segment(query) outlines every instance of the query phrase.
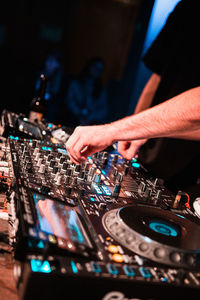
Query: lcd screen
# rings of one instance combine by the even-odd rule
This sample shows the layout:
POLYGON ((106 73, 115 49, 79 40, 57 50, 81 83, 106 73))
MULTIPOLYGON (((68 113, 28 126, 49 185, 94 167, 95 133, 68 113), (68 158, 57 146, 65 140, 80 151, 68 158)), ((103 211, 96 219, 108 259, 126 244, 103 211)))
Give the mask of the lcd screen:
POLYGON ((38 194, 33 194, 33 198, 35 203, 39 224, 40 230, 47 233, 52 234, 56 236, 64 239, 69 240, 75 243, 82 244, 88 247, 92 247, 78 215, 78 212, 74 209, 63 204, 48 198, 42 195, 38 194))

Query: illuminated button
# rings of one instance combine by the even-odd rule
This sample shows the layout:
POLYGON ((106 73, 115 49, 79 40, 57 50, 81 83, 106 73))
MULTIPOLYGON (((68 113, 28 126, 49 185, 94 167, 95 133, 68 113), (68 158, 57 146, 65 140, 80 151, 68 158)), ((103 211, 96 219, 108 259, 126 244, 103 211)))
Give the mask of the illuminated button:
POLYGON ((136 162, 133 162, 132 165, 134 168, 140 168, 140 164, 136 162))
POLYGON ((78 269, 74 261, 71 261, 71 265, 73 273, 76 274, 78 273, 78 269))
POLYGON ((102 272, 101 271, 101 268, 99 264, 96 262, 91 262, 91 267, 93 272, 98 273, 102 272))
POLYGON ((147 268, 143 267, 139 268, 139 270, 141 274, 144 278, 150 278, 152 276, 150 272, 147 268))
POLYGON ((112 260, 116 262, 121 263, 125 260, 124 259, 122 255, 118 253, 116 253, 112 255, 112 260))
POLYGON ((118 247, 115 245, 109 245, 107 249, 108 249, 109 252, 114 253, 118 253, 118 247))
POLYGON ((111 191, 110 190, 107 186, 103 185, 101 187, 105 194, 108 196, 112 195, 111 191))
POLYGON ((50 242, 55 244, 57 241, 56 237, 52 235, 49 235, 48 238, 50 242))
POLYGON ((37 260, 33 259, 29 262, 31 263, 31 268, 33 272, 38 272, 49 273, 51 272, 51 268, 49 262, 45 260, 46 261, 37 260))
POLYGON ((107 268, 110 274, 113 275, 117 275, 118 273, 118 271, 115 265, 109 263, 107 266, 107 268))
POLYGON ((64 239, 60 238, 58 238, 57 243, 58 241, 58 246, 62 248, 68 248, 67 243, 68 242, 64 239))
POLYGON ((135 274, 134 270, 133 270, 130 266, 127 265, 123 266, 123 269, 126 275, 129 276, 134 276, 135 274))

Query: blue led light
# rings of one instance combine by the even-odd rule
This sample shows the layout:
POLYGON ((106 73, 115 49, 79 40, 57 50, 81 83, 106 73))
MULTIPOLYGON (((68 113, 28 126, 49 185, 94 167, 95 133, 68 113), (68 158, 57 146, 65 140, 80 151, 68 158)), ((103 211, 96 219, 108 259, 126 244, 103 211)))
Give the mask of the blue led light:
POLYGON ((101 268, 99 264, 96 262, 91 262, 91 267, 93 272, 98 273, 102 272, 101 271, 101 268))
POLYGON ((179 214, 175 214, 179 217, 185 219, 185 217, 179 214))
POLYGON ((43 150, 48 151, 52 151, 52 148, 43 146, 42 149, 43 150))
POLYGON ((123 267, 124 271, 127 276, 134 276, 135 274, 134 270, 130 267, 131 266, 126 265, 124 266, 123 267))
POLYGON ((136 162, 133 162, 132 165, 134 168, 140 168, 140 164, 136 162))
POLYGON ((106 175, 106 172, 103 170, 100 172, 104 175, 106 175))
POLYGON ((49 262, 45 260, 44 261, 40 260, 31 259, 30 264, 31 262, 31 268, 33 272, 51 273, 49 272, 51 272, 51 268, 49 262))
POLYGON ((166 277, 162 277, 161 280, 163 282, 167 282, 167 278, 166 277))
POLYGON ((52 124, 48 124, 48 127, 51 128, 54 126, 52 124))
POLYGON ((119 274, 118 273, 118 271, 115 265, 109 263, 107 266, 107 268, 110 274, 115 275, 119 274))
POLYGON ((93 202, 95 202, 95 199, 92 197, 90 197, 90 200, 93 202))
POLYGON ((15 137, 11 135, 10 134, 10 139, 17 140, 19 140, 19 137, 17 137, 19 136, 15 137))
POLYGON ((76 265, 74 261, 71 261, 71 265, 73 273, 77 274, 78 272, 77 266, 76 265))
POLYGON ((175 237, 178 235, 178 232, 176 228, 170 224, 166 222, 159 220, 153 220, 149 222, 149 228, 156 232, 161 234, 163 235, 175 237))
POLYGON ((58 148, 57 150, 59 151, 57 152, 67 155, 67 153, 68 153, 66 149, 58 148))
POLYGON ((38 241, 34 241, 28 240, 28 247, 31 248, 36 247, 40 249, 43 249, 44 248, 44 244, 42 240, 38 241))
POLYGON ((150 272, 147 268, 144 267, 140 267, 139 270, 141 274, 144 278, 150 278, 152 276, 150 272))

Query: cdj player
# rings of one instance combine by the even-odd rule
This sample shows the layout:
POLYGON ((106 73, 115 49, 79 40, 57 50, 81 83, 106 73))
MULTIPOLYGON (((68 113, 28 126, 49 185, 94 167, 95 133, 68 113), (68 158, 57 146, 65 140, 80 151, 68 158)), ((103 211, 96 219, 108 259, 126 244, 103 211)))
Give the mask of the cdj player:
POLYGON ((13 178, 8 197, 10 242, 13 246, 15 258, 15 265, 14 272, 21 300, 44 299, 85 299, 89 300, 134 299, 198 299, 200 292, 200 224, 199 216, 195 212, 188 198, 182 197, 181 193, 176 196, 165 187, 161 179, 152 177, 136 158, 130 161, 124 159, 117 153, 115 145, 111 148, 95 154, 79 165, 72 164, 63 143, 52 143, 51 141, 8 137, 9 155, 12 164, 13 178))
POLYGON ((6 138, 10 136, 17 138, 31 138, 41 140, 50 141, 51 139, 55 139, 58 141, 63 143, 66 142, 69 137, 69 135, 73 132, 73 128, 67 128, 67 127, 47 122, 43 119, 42 121, 30 121, 25 115, 12 112, 5 109, 2 113, 0 123, 0 135, 6 138))

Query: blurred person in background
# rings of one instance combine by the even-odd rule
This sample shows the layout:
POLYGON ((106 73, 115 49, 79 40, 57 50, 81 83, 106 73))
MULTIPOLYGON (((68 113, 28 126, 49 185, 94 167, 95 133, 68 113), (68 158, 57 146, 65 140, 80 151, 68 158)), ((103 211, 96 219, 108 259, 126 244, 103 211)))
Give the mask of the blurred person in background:
POLYGON ((68 124, 74 127, 78 125, 84 125, 101 124, 105 123, 107 119, 108 107, 108 100, 107 91, 102 79, 102 75, 104 68, 104 63, 102 59, 98 57, 94 57, 89 60, 79 76, 70 80, 67 91, 65 99, 65 107, 67 111, 68 124))

